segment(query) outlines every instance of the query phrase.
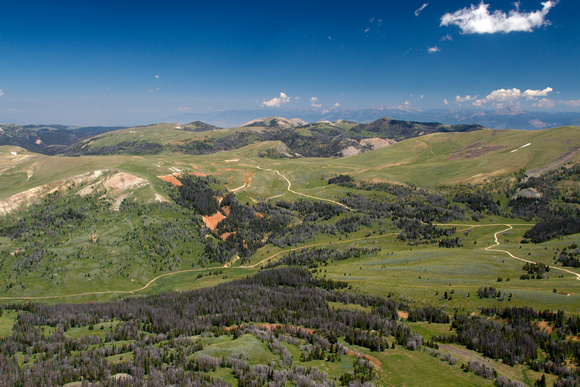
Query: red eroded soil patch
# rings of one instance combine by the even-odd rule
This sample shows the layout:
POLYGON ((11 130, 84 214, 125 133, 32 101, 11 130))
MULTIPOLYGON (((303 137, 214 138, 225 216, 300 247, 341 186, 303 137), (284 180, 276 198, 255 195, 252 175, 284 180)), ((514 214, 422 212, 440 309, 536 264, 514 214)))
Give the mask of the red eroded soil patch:
POLYGON ((553 327, 549 325, 549 323, 545 321, 542 321, 538 323, 538 327, 543 330, 545 329, 548 333, 552 333, 553 329, 553 327))
POLYGON ((222 209, 226 216, 228 216, 231 212, 231 210, 229 206, 226 206, 222 207, 222 209))
POLYGON ((259 218, 264 218, 264 215, 260 213, 255 213, 255 216, 259 218))
POLYGON ((398 315, 400 319, 401 318, 408 319, 409 315, 409 313, 402 311, 398 311, 398 315))
POLYGON ((224 241, 231 235, 236 233, 234 232, 227 232, 222 234, 221 233, 220 238, 224 241))
POLYGON ((213 231, 215 231, 218 223, 226 217, 218 211, 216 214, 209 216, 205 216, 204 215, 203 220, 206 226, 207 227, 213 231))
MULTIPOLYGON (((363 354, 359 354, 363 357, 372 363, 376 368, 380 368, 380 367, 382 363, 376 358, 372 356, 363 354)), ((356 354, 353 350, 348 349, 348 355, 355 356, 357 356, 357 352, 356 354)))
POLYGON ((191 175, 202 177, 208 176, 210 175, 209 173, 195 172, 189 172, 190 176, 191 175))
POLYGON ((182 183, 173 175, 166 175, 162 176, 156 176, 162 180, 167 182, 175 186, 182 186, 182 183))

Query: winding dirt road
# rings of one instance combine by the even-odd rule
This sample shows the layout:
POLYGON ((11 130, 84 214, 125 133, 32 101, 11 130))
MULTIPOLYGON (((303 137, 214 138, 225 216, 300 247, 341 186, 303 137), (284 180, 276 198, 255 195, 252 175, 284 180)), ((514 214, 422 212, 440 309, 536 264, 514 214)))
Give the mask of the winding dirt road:
MULTIPOLYGON (((500 245, 498 239, 498 235, 506 232, 513 229, 512 225, 508 224, 504 225, 509 227, 504 230, 499 231, 494 234, 495 244, 485 248, 486 251, 490 251, 501 252, 506 254, 512 258, 526 263, 537 264, 535 262, 518 257, 505 250, 495 249, 493 248, 500 245)), ((577 273, 570 270, 555 266, 551 266, 550 269, 562 271, 570 274, 575 275, 577 280, 580 280, 580 274, 577 273)))
MULTIPOLYGON (((290 252, 329 244, 327 243, 316 243, 295 248, 283 250, 268 257, 252 265, 245 265, 233 267, 229 262, 220 267, 202 268, 183 270, 162 274, 152 279, 146 284, 138 289, 130 290, 114 290, 95 292, 88 292, 65 295, 18 297, 0 297, 0 300, 38 300, 68 298, 86 296, 113 294, 134 294, 144 290, 157 281, 162 278, 179 274, 185 273, 206 271, 218 269, 246 269, 251 270, 273 259, 282 254, 290 252)), ((495 244, 483 249, 487 251, 502 252, 514 259, 529 263, 535 263, 535 262, 520 258, 505 250, 493 249, 500 245, 497 235, 513 229, 513 226, 531 226, 528 224, 496 224, 476 225, 456 224, 450 223, 448 224, 434 224, 438 226, 462 226, 470 229, 479 227, 502 226, 508 226, 505 230, 494 233, 495 244)), ((280 176, 288 183, 287 190, 292 193, 309 198, 329 202, 343 207, 351 211, 355 210, 341 203, 328 199, 320 198, 297 192, 291 189, 291 181, 277 170, 274 170, 251 165, 260 170, 274 172, 280 176)), ((381 238, 389 236, 396 235, 396 233, 352 239, 341 241, 332 242, 332 244, 342 244, 365 240, 381 238)), ((580 280, 580 274, 567 269, 556 267, 552 267, 552 269, 562 271, 574 275, 580 280)), ((237 191, 247 187, 246 182, 244 185, 235 189, 237 191)))

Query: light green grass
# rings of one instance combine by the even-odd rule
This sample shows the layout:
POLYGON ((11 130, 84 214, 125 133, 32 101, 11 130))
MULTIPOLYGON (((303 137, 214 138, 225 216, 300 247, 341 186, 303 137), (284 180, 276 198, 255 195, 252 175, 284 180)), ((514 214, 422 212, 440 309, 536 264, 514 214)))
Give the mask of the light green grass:
POLYGON ((0 318, 0 337, 7 337, 12 335, 12 328, 16 320, 18 313, 13 310, 3 310, 3 314, 0 318))
POLYGON ((207 355, 220 358, 225 356, 226 358, 232 355, 236 355, 241 354, 249 358, 248 363, 251 364, 265 364, 278 358, 270 352, 266 345, 254 336, 250 334, 245 334, 234 340, 229 337, 221 342, 209 345, 208 345, 201 351, 196 352, 195 356, 198 357, 203 355, 207 355))

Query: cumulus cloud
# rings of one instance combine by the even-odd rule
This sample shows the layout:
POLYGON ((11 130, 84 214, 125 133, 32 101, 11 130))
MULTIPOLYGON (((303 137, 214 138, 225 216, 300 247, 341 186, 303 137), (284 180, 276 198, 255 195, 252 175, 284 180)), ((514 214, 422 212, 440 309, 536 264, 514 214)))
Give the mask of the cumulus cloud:
POLYGON ((548 94, 554 90, 550 87, 548 87, 543 90, 527 90, 523 93, 527 98, 529 100, 534 99, 538 97, 544 97, 548 95, 548 94))
POLYGON ((279 107, 283 104, 287 103, 290 101, 290 97, 288 97, 285 93, 281 92, 279 96, 280 97, 275 97, 267 101, 263 100, 262 104, 263 106, 272 107, 279 107))
POLYGON ((5 94, 1 89, 0 92, 0 97, 4 96, 5 94))
POLYGON ((449 104, 449 101, 447 99, 443 99, 444 104, 447 105, 449 104))
POLYGON ((310 100, 311 106, 314 107, 321 107, 322 105, 317 103, 318 99, 317 97, 311 97, 310 100))
POLYGON ((337 101, 334 105, 334 107, 339 107, 340 105, 337 101))
MULTIPOLYGON (((566 105, 571 106, 577 107, 580 106, 580 100, 570 100, 566 101, 562 101, 562 103, 566 105)), ((1 90, 0 92, 1 94, 1 90)))
POLYGON ((434 47, 429 47, 428 49, 428 53, 431 54, 435 53, 440 52, 440 49, 436 46, 432 46, 434 47))
POLYGON ((534 100, 540 97, 544 97, 554 90, 550 86, 542 90, 533 90, 529 89, 522 92, 518 88, 506 89, 501 89, 495 90, 485 98, 485 102, 505 102, 512 103, 517 100, 522 98, 526 98, 528 100, 534 100))
POLYGON ((161 77, 159 75, 155 75, 154 78, 158 79, 161 77))
POLYGON ((456 96, 456 102, 459 104, 467 102, 471 102, 475 106, 482 106, 487 103, 491 103, 497 107, 501 107, 513 104, 523 99, 530 101, 536 101, 533 106, 545 108, 550 108, 554 106, 554 102, 545 98, 539 101, 537 100, 541 97, 545 97, 554 90, 550 86, 542 90, 535 90, 529 89, 522 92, 521 90, 516 88, 508 89, 498 89, 493 91, 485 97, 477 100, 477 96, 473 96, 467 95, 466 97, 456 96))
POLYGON ((441 42, 448 41, 453 41, 453 38, 451 34, 448 34, 444 36, 440 39, 441 42))
POLYGON ((520 12, 518 3, 516 3, 516 9, 509 11, 509 15, 502 11, 497 10, 492 13, 489 10, 489 4, 486 4, 482 1, 478 6, 472 5, 468 8, 464 8, 452 13, 447 13, 442 16, 440 26, 456 25, 461 29, 461 33, 466 34, 482 34, 487 33, 491 34, 501 32, 507 33, 517 31, 522 31, 529 32, 536 28, 551 24, 546 18, 548 13, 558 2, 558 0, 549 0, 542 3, 543 9, 527 13, 525 12, 520 12))
POLYGON ((463 103, 475 100, 477 97, 478 96, 474 96, 468 95, 464 97, 462 97, 459 95, 458 94, 455 98, 457 103, 463 103))
POLYGON ((555 102, 552 100, 545 98, 544 98, 533 104, 533 106, 541 108, 549 109, 554 107, 555 106, 555 102))
POLYGON ((418 17, 421 12, 428 6, 428 3, 424 3, 419 9, 415 10, 415 12, 414 12, 416 17, 418 17))

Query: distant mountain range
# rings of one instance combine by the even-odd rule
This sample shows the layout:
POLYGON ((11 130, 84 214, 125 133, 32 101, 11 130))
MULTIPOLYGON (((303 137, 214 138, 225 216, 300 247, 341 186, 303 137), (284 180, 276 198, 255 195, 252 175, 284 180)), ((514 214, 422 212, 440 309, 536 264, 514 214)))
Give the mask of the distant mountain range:
POLYGON ((386 116, 392 117, 399 120, 429 122, 439 122, 447 125, 468 124, 478 124, 493 129, 515 129, 534 130, 561 126, 580 125, 580 113, 566 113, 536 112, 522 111, 513 107, 507 107, 495 111, 473 110, 424 110, 402 105, 404 106, 385 106, 362 109, 343 109, 339 108, 325 109, 296 109, 292 110, 279 108, 248 110, 232 110, 208 113, 190 113, 163 118, 163 122, 179 122, 184 123, 198 120, 222 127, 235 127, 258 117, 278 116, 287 117, 295 117, 307 122, 346 120, 361 123, 368 123, 386 116))

